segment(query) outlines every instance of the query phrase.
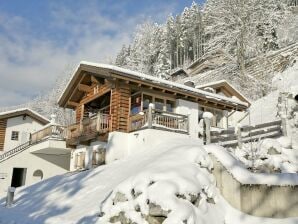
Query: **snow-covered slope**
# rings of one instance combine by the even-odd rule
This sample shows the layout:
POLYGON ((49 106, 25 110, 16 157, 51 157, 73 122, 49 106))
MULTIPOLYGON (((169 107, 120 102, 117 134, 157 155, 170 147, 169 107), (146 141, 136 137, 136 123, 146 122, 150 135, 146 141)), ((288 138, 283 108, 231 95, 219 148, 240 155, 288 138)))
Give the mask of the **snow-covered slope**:
MULTIPOLYGON (((257 100, 253 102, 250 108, 250 119, 252 125, 262 123, 273 121, 278 119, 277 114, 277 108, 279 92, 293 92, 298 93, 298 57, 296 57, 296 63, 291 67, 290 67, 283 72, 275 75, 272 81, 273 89, 277 89, 266 96, 257 100)), ((249 124, 249 119, 247 116, 241 123, 247 125, 249 124)))
MULTIPOLYGON (((267 219, 248 216, 232 208, 220 195, 214 185, 214 178, 209 171, 212 165, 208 156, 203 147, 199 146, 199 142, 193 141, 183 142, 173 139, 161 145, 152 145, 152 150, 142 151, 132 156, 92 170, 76 173, 70 173, 52 178, 29 187, 21 189, 16 192, 16 200, 13 208, 3 208, 4 200, 1 201, 0 212, 0 224, 32 224, 51 223, 76 224, 106 223, 105 218, 122 209, 128 211, 130 207, 121 207, 121 203, 111 203, 116 193, 121 192, 127 196, 133 186, 135 196, 139 191, 146 192, 140 199, 130 198, 128 204, 137 201, 145 203, 141 200, 149 199, 153 202, 160 203, 165 207, 171 210, 171 224, 180 223, 181 219, 186 220, 190 223, 249 223, 253 224, 262 223, 297 223, 298 219, 267 219), (202 196, 198 202, 192 204, 190 195, 198 193, 202 196), (101 219, 97 218, 100 211, 105 213, 101 219)), ((146 212, 146 205, 142 204, 139 210, 146 212)), ((143 221, 139 223, 147 223, 143 221)))

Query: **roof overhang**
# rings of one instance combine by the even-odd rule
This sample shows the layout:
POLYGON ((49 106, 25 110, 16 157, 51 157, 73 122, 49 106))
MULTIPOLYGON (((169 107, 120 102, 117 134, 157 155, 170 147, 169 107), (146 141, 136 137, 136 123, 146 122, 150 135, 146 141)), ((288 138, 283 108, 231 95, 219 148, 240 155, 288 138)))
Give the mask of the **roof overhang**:
POLYGON ((224 88, 233 95, 237 97, 240 100, 247 103, 249 107, 251 104, 251 102, 239 91, 231 84, 228 81, 224 80, 220 80, 218 81, 207 83, 203 85, 196 86, 196 88, 203 89, 207 87, 215 88, 224 88))
POLYGON ((46 118, 38 113, 28 108, 22 108, 18 109, 9 111, 3 112, 0 113, 0 119, 7 119, 20 116, 24 116, 24 115, 32 117, 34 119, 43 125, 45 125, 49 123, 50 121, 46 118))
POLYGON ((87 73, 92 75, 96 77, 106 78, 110 80, 118 79, 123 80, 141 83, 145 85, 152 85, 157 87, 163 89, 167 90, 171 92, 176 92, 180 93, 185 94, 190 97, 194 97, 203 101, 209 101, 215 104, 222 104, 227 105, 231 108, 238 110, 246 110, 249 106, 247 103, 240 100, 230 98, 191 87, 186 86, 182 84, 177 83, 155 77, 141 73, 122 68, 116 66, 96 63, 86 62, 81 62, 73 74, 73 75, 59 99, 58 102, 59 106, 66 107, 67 103, 73 92, 77 87, 81 80, 83 75, 87 73))

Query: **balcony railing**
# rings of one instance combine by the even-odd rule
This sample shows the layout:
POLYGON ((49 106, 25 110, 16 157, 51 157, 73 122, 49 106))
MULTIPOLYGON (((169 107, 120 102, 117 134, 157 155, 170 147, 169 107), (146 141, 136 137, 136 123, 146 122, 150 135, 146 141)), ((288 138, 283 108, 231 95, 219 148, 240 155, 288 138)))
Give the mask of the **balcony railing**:
POLYGON ((149 128, 164 129, 170 131, 188 133, 189 131, 189 121, 188 116, 179 114, 152 109, 148 109, 148 110, 142 112, 136 115, 134 115, 130 117, 130 131, 135 131, 141 129, 149 128))
POLYGON ((90 118, 85 118, 80 122, 74 124, 67 127, 67 139, 74 139, 80 137, 84 137, 99 133, 105 133, 109 132, 110 128, 110 115, 106 114, 99 114, 95 116, 90 118))
POLYGON ((47 139, 52 138, 50 139, 64 140, 66 137, 66 130, 64 126, 58 125, 50 125, 36 132, 31 134, 30 139, 30 144, 34 144, 44 140, 47 139))

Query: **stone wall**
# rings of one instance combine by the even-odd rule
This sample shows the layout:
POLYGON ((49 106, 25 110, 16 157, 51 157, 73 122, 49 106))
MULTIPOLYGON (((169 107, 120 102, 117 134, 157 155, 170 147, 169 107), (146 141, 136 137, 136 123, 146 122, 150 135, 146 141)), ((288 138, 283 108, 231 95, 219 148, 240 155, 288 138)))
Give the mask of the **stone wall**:
POLYGON ((277 218, 298 217, 298 186, 271 186, 258 184, 252 185, 247 185, 243 184, 236 180, 214 156, 210 155, 212 159, 214 164, 214 168, 213 173, 216 179, 217 185, 223 197, 235 208, 243 212, 254 216, 267 217, 277 218))

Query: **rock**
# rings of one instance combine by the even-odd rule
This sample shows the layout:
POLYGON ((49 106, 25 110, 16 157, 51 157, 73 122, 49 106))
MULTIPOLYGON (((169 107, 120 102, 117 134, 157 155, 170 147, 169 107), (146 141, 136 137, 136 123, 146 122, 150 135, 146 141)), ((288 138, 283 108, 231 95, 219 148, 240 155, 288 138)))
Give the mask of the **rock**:
POLYGON ((157 205, 153 203, 149 203, 149 214, 150 216, 159 217, 167 217, 167 216, 169 213, 169 211, 166 211, 162 209, 160 205, 157 205))
POLYGON ((291 138, 283 136, 283 137, 278 138, 277 140, 279 143, 283 148, 290 148, 292 147, 292 143, 291 138))
POLYGON ((140 210, 141 210, 139 205, 136 205, 135 207, 135 211, 140 212, 140 210))
POLYGON ((282 154, 275 149, 277 148, 272 147, 268 149, 268 153, 269 155, 273 155, 282 154))
POLYGON ((260 146, 261 148, 261 152, 266 154, 267 153, 271 155, 278 154, 280 154, 282 146, 281 145, 278 141, 274 139, 267 138, 263 140, 260 146))
POLYGON ((141 196, 142 192, 137 192, 133 189, 132 188, 131 194, 134 199, 136 199, 140 194, 141 196))
POLYGON ((190 201, 194 206, 198 207, 199 205, 199 201, 200 203, 201 198, 200 194, 196 194, 198 195, 190 195, 191 199, 191 201, 190 201))
POLYGON ((119 202, 123 202, 128 201, 128 200, 124 194, 120 192, 117 192, 115 195, 114 200, 113 198, 113 203, 114 205, 118 203, 119 202))
POLYGON ((156 217, 148 215, 149 216, 145 216, 147 217, 145 218, 149 224, 162 224, 166 218, 167 217, 156 217))
POLYGON ((110 218, 110 222, 113 223, 121 222, 119 223, 123 224, 132 224, 132 222, 126 217, 124 212, 120 212, 118 216, 114 216, 110 218))

